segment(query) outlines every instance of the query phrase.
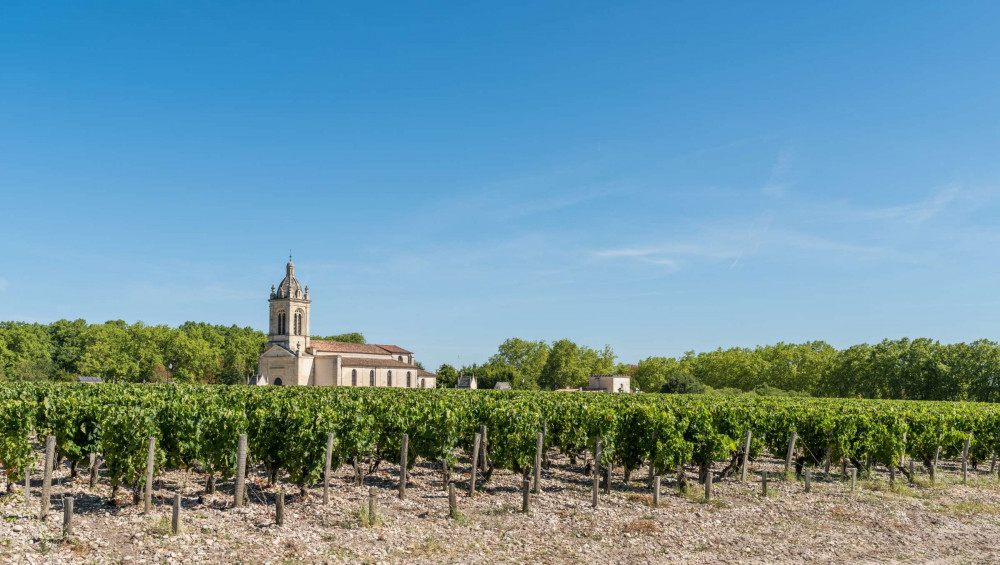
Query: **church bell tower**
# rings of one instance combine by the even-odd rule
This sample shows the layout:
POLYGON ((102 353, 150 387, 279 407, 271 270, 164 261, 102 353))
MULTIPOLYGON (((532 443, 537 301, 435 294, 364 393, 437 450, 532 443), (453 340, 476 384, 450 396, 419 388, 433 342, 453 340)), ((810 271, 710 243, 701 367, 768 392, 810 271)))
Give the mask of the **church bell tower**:
POLYGON ((294 275, 294 266, 290 256, 286 268, 286 275, 277 287, 272 285, 269 301, 270 307, 270 316, 268 342, 268 347, 275 344, 281 345, 294 354, 305 354, 310 344, 309 329, 309 321, 310 303, 308 286, 302 287, 294 275))

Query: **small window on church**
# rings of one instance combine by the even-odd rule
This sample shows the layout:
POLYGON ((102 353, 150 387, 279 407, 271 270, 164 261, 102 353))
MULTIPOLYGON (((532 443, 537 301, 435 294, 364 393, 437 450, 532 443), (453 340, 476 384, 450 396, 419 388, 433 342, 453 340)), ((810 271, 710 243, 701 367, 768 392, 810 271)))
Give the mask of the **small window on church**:
POLYGON ((398 356, 398 361, 402 362, 403 360, 402 356, 398 356))
POLYGON ((375 371, 371 369, 370 374, 370 385, 368 386, 374 387, 376 386, 376 382, 375 371))
POLYGON ((274 380, 274 385, 277 386, 282 386, 282 379, 279 377, 274 380))
POLYGON ((407 374, 407 379, 406 384, 407 388, 410 388, 412 386, 411 381, 411 372, 408 371, 407 374))
POLYGON ((356 387, 357 385, 357 370, 352 370, 352 380, 351 385, 356 387))
POLYGON ((387 375, 387 386, 392 387, 393 385, 392 376, 392 372, 388 370, 387 375))

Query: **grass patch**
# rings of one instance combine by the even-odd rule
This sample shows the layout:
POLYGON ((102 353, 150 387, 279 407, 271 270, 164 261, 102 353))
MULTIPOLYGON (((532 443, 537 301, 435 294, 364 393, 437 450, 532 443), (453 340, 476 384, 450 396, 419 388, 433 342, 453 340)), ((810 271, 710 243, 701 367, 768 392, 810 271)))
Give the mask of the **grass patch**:
POLYGON ((363 501, 359 509, 353 513, 354 517, 365 527, 374 527, 382 525, 384 522, 377 509, 374 514, 369 512, 367 501, 363 501))
POLYGON ((994 505, 987 504, 978 500, 966 500, 944 505, 945 509, 948 513, 959 516, 992 515, 996 515, 1000 510, 994 505))
POLYGON ((156 520, 148 519, 147 522, 147 526, 146 530, 148 534, 163 536, 169 535, 171 532, 171 519, 167 517, 162 517, 156 520))
POLYGON ((622 529, 623 533, 638 535, 647 535, 656 533, 660 531, 659 525, 653 520, 643 518, 639 518, 631 521, 624 525, 622 529))

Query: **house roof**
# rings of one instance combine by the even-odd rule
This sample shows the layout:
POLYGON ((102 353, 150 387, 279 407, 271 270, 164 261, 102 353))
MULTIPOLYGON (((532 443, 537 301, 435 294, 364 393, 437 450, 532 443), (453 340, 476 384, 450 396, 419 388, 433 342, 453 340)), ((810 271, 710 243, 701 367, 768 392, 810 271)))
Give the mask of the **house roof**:
POLYGON ((456 388, 471 388, 472 383, 475 378, 474 376, 460 376, 457 383, 456 388))
POLYGON ((495 390, 511 390, 511 386, 509 382, 497 382, 494 387, 495 390))
POLYGON ((399 368, 420 371, 417 367, 413 365, 393 359, 365 358, 361 358, 343 357, 341 360, 342 366, 346 367, 399 368))
POLYGON ((77 382, 86 383, 102 383, 103 381, 102 377, 96 376, 77 376, 77 382))
POLYGON ((425 377, 432 377, 436 378, 437 375, 435 373, 429 372, 425 370, 419 370, 418 368, 418 376, 425 377))
POLYGON ((412 352, 410 351, 395 345, 391 345, 379 344, 377 346, 391 353, 398 354, 412 354, 412 352))

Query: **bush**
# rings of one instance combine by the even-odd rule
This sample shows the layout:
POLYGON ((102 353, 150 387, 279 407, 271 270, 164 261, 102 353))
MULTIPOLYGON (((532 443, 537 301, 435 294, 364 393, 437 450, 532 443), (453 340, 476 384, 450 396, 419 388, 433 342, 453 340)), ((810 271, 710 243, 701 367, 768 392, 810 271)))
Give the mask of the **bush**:
POLYGON ((685 394, 702 394, 706 392, 706 386, 692 375, 684 372, 675 372, 668 375, 660 390, 661 393, 685 394))

